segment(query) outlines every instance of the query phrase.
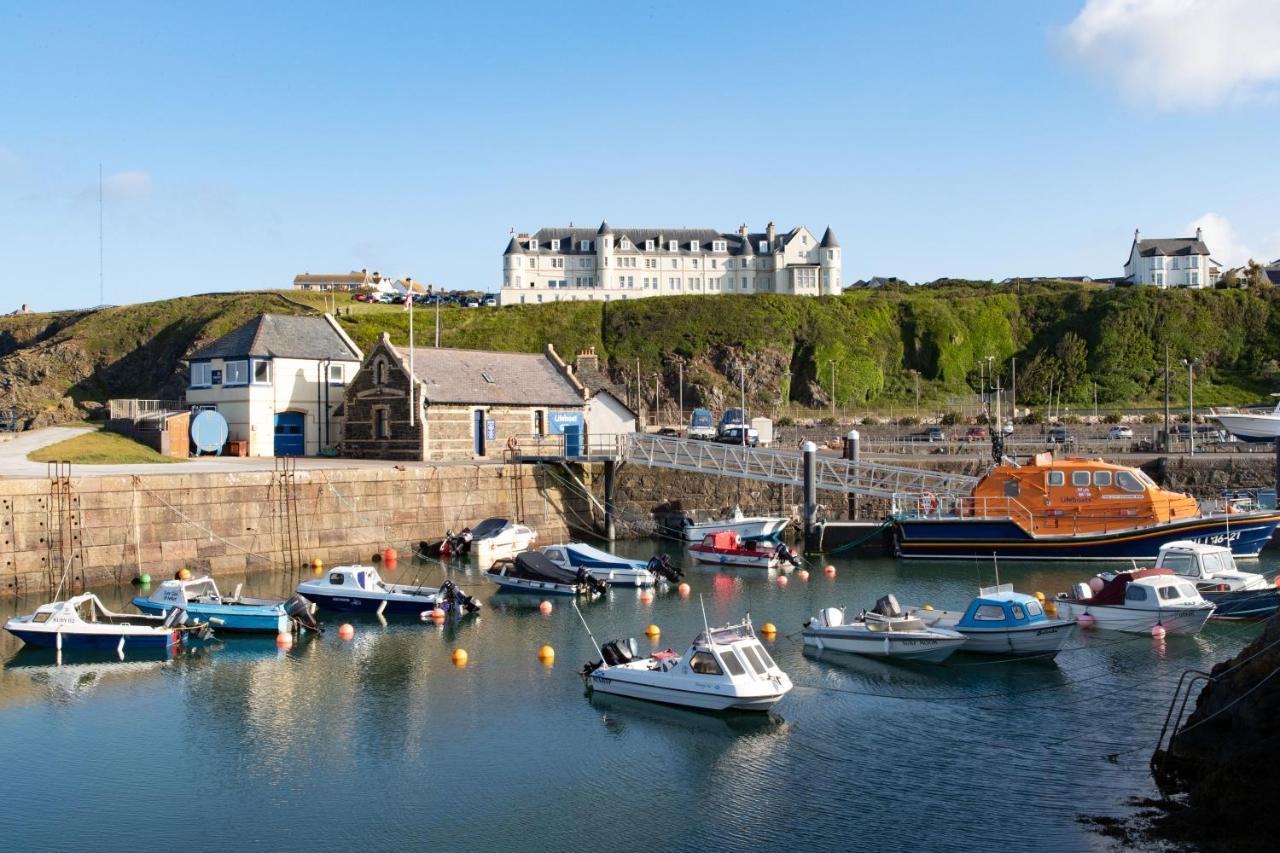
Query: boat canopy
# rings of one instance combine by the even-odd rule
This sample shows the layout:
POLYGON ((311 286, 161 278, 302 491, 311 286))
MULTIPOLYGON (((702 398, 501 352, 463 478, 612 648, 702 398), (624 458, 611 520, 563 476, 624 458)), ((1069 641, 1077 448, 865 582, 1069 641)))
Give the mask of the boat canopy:
POLYGON ((376 569, 366 566, 339 566, 330 571, 328 578, 330 586, 340 586, 351 587, 363 590, 373 590, 382 586, 382 581, 376 569))
POLYGON ((577 571, 557 565, 540 552, 534 551, 525 551, 515 556, 513 568, 505 574, 509 576, 546 580, 561 584, 576 584, 579 580, 579 576, 577 571))
POLYGON ((1087 600, 1087 604, 1123 606, 1126 599, 1126 590, 1130 583, 1140 579, 1156 576, 1173 576, 1173 572, 1167 569, 1157 569, 1153 568, 1130 572, 1121 572, 1111 576, 1101 575, 1104 581, 1103 589, 1087 600))
POLYGON ((1160 548, 1156 564, 1157 568, 1165 568, 1185 577, 1212 577, 1222 572, 1234 572, 1238 570, 1234 557, 1229 547, 1185 541, 1168 542, 1160 548))
POLYGON ((482 520, 470 530, 473 540, 491 537, 502 531, 512 523, 508 519, 495 517, 482 520))
POLYGON ((1037 622, 1048 621, 1042 606, 1035 596, 1014 592, 1010 583, 999 587, 981 589, 978 597, 971 602, 958 624, 962 628, 992 628, 1025 626, 1037 622))
POLYGON ((220 594, 213 578, 205 577, 189 580, 172 579, 163 581, 148 599, 159 604, 183 606, 187 604, 191 599, 205 597, 220 599, 220 594))

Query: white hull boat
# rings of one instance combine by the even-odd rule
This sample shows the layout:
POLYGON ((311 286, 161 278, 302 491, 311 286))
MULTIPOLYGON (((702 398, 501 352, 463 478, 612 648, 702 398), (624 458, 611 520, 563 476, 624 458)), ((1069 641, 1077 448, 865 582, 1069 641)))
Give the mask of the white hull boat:
POLYGON ((1216 409, 1211 409, 1210 417, 1215 420, 1226 430, 1241 440, 1249 442, 1272 442, 1280 437, 1280 403, 1270 412, 1258 410, 1252 411, 1236 411, 1219 413, 1216 409))
POLYGON ((994 587, 980 588, 978 596, 962 611, 914 609, 911 614, 929 626, 953 630, 966 638, 960 650, 968 653, 1051 658, 1057 654, 1076 629, 1074 620, 1048 618, 1041 603, 1033 596, 1014 592, 1011 583, 994 587))
POLYGON ((470 530, 470 552, 475 555, 478 566, 490 566, 498 560, 514 558, 518 554, 529 549, 536 540, 538 534, 529 527, 500 518, 492 518, 482 521, 470 530))
POLYGON ((879 600, 875 611, 861 613, 858 618, 846 622, 842 608, 826 608, 806 623, 802 632, 804 644, 820 651, 827 650, 877 657, 940 663, 966 643, 965 636, 953 630, 928 626, 918 618, 903 613, 891 595, 879 600))
POLYGON ((513 558, 496 561, 486 572, 486 576, 494 583, 506 590, 531 594, 579 595, 596 596, 606 591, 609 584, 594 577, 584 568, 565 568, 555 563, 540 551, 526 551, 513 558))
POLYGON ((1062 593, 1054 600, 1059 618, 1073 619, 1082 624, 1088 622, 1100 629, 1146 634, 1160 625, 1166 634, 1198 634, 1216 607, 1203 598, 1189 581, 1179 578, 1169 569, 1148 569, 1138 571, 1099 575, 1095 580, 1095 588, 1083 583, 1076 584, 1071 594, 1062 593))
POLYGON ((327 577, 303 582, 297 586, 296 592, 326 610, 341 612, 368 613, 379 615, 411 615, 423 618, 438 608, 450 613, 474 613, 480 609, 480 603, 460 590, 448 579, 439 588, 421 585, 388 583, 382 580, 376 569, 370 566, 351 565, 335 567, 327 573, 327 577))
POLYGON ((711 711, 767 711, 792 688, 792 683, 759 643, 748 621, 743 623, 706 631, 698 636, 682 657, 671 650, 637 658, 634 641, 612 641, 601 648, 602 661, 587 664, 581 673, 590 691, 654 702, 711 711))
POLYGON ((760 516, 744 516, 740 508, 736 507, 730 518, 703 522, 686 522, 682 533, 686 542, 700 542, 709 534, 722 531, 736 532, 741 539, 776 539, 786 527, 789 522, 788 518, 760 516))
POLYGON ((706 535, 701 542, 688 546, 688 551, 696 562, 709 565, 750 568, 773 569, 786 562, 792 565, 798 565, 798 559, 794 552, 784 543, 769 540, 745 539, 735 532, 722 530, 706 535))

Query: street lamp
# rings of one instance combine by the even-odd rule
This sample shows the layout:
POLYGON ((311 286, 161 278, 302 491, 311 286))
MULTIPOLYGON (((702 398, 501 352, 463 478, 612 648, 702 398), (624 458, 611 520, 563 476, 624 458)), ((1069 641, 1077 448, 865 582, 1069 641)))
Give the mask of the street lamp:
POLYGON ((834 425, 836 418, 836 375, 835 371, 836 359, 828 359, 827 362, 831 369, 831 379, 832 383, 831 398, 831 404, 832 420, 834 425))
POLYGON ((742 421, 740 433, 741 435, 741 443, 744 447, 747 442, 747 416, 745 402, 745 369, 741 364, 739 368, 740 378, 741 400, 741 417, 742 421))
POLYGON ((1188 431, 1189 451, 1190 455, 1194 455, 1195 449, 1194 436, 1195 436, 1194 413, 1193 398, 1194 368, 1202 363, 1200 359, 1187 359, 1185 358, 1180 361, 1188 370, 1188 384, 1189 388, 1188 405, 1188 431))
MULTIPOLYGON (((994 372, 993 368, 994 356, 989 355, 986 357, 987 367, 987 378, 990 385, 994 390, 995 385, 994 372)), ((987 407, 988 422, 990 422, 991 417, 990 416, 989 406, 987 407)), ((984 403, 987 402, 984 390, 984 403)))

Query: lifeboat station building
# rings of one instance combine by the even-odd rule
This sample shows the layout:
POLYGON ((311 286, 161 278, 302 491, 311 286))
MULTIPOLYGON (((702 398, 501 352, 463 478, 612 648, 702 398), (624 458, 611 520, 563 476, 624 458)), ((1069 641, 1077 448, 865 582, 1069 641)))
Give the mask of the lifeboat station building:
POLYGON ((346 389, 343 454, 350 457, 421 461, 454 460, 501 460, 512 437, 562 435, 568 452, 583 446, 588 393, 549 344, 543 353, 521 353, 439 348, 414 348, 411 361, 408 348, 394 346, 385 332, 368 354, 346 389))
POLYGON ((346 386, 360 366, 363 354, 332 316, 300 316, 263 314, 188 355, 189 377, 186 399, 192 410, 215 409, 227 422, 229 442, 244 442, 250 457, 317 455, 340 446, 343 435, 342 405, 346 386))

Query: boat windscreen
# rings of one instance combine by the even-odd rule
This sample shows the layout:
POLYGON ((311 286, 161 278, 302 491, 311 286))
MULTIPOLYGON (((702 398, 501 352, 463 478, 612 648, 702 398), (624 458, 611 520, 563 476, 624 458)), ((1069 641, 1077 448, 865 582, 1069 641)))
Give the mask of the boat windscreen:
POLYGON ((759 675, 765 675, 767 672, 767 668, 762 657, 760 656, 759 651, 754 644, 745 644, 740 647, 753 670, 759 675))
POLYGON ((508 519, 500 518, 490 518, 482 521, 471 529, 472 539, 479 539, 494 535, 506 527, 509 523, 508 519))

